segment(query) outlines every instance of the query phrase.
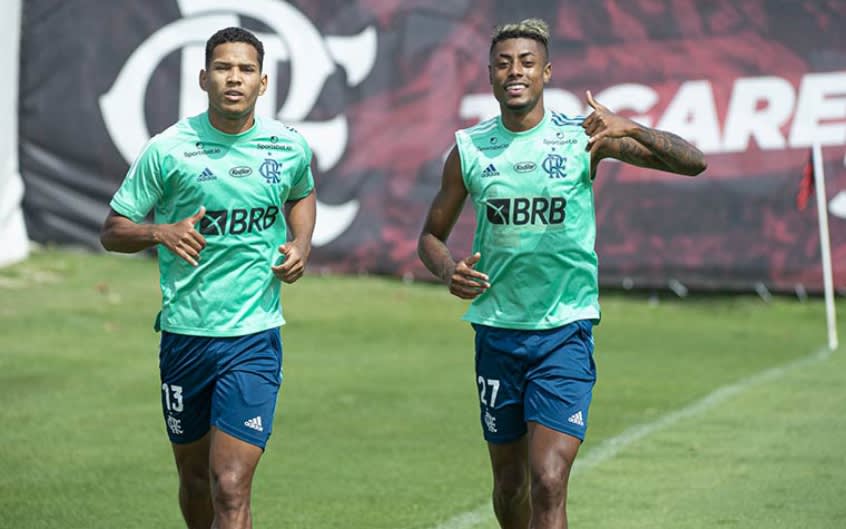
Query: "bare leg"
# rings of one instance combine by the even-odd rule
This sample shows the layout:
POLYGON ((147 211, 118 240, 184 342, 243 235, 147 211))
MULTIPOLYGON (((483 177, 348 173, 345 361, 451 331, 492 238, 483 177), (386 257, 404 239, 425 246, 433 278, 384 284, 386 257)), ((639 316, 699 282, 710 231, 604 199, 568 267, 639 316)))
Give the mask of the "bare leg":
POLYGON ((493 473, 494 484, 493 491, 493 505, 497 518, 502 529, 528 529, 531 516, 528 445, 527 436, 515 442, 506 444, 488 444, 493 473))
POLYGON ((529 456, 531 474, 532 529, 567 529, 566 505, 568 481, 571 469, 581 443, 578 438, 548 428, 536 423, 528 422, 529 456))
POLYGON ((210 529, 214 514, 211 497, 209 461, 210 433, 208 433, 197 441, 187 444, 172 444, 173 451, 179 476, 179 504, 188 529, 210 529))
POLYGON ((252 528, 250 505, 251 485, 256 466, 263 452, 261 448, 240 440, 212 427, 211 437, 210 456, 212 500, 214 509, 214 521, 211 529, 248 529, 252 528))

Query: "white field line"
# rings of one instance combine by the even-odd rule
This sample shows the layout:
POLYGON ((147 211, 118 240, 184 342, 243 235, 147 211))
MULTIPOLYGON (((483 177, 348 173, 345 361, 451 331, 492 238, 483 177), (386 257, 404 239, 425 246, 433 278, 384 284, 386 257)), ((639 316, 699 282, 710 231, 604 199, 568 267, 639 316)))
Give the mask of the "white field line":
MULTIPOLYGON (((783 365, 767 369, 715 390, 701 399, 682 408, 664 415, 653 421, 634 426, 611 438, 604 440, 576 460, 572 474, 577 475, 613 458, 624 449, 650 435, 683 420, 703 413, 716 405, 757 385, 777 379, 796 369, 825 360, 830 356, 831 352, 826 346, 811 354, 783 365)), ((469 529, 488 521, 495 523, 491 505, 489 500, 475 509, 460 513, 434 527, 434 529, 469 529)))

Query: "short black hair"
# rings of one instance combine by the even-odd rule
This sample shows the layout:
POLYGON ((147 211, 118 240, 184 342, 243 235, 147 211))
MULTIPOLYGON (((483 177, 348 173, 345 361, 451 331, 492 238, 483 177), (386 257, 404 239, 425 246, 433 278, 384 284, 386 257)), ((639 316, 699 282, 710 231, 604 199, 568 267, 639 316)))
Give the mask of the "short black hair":
POLYGON ((260 71, 263 65, 264 51, 264 47, 262 43, 254 34, 249 31, 239 27, 228 27, 218 31, 211 36, 206 43, 205 54, 205 65, 208 70, 214 50, 219 45, 232 42, 243 42, 251 45, 256 49, 260 71))
POLYGON ((548 43, 550 35, 547 23, 544 20, 536 18, 530 18, 517 23, 504 24, 496 27, 492 37, 489 52, 492 53, 496 44, 504 40, 520 38, 526 38, 534 40, 541 44, 545 53, 547 61, 549 60, 549 52, 548 43))

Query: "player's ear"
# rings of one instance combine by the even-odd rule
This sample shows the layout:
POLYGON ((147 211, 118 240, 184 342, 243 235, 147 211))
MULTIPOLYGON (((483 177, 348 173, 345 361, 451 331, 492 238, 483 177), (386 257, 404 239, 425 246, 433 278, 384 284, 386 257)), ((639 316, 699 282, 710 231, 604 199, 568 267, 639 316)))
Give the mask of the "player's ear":
POLYGON ((546 84, 550 81, 551 77, 552 67, 551 63, 547 62, 543 70, 543 78, 544 84, 546 84))
POLYGON ((266 72, 264 75, 263 73, 260 82, 259 91, 259 95, 263 95, 267 89, 268 79, 266 72))
POLYGON ((493 83, 493 75, 492 66, 490 65, 488 65, 489 83, 492 87, 493 83))
POLYGON ((200 88, 204 91, 207 91, 207 87, 208 75, 205 69, 201 69, 199 75, 199 84, 200 88))

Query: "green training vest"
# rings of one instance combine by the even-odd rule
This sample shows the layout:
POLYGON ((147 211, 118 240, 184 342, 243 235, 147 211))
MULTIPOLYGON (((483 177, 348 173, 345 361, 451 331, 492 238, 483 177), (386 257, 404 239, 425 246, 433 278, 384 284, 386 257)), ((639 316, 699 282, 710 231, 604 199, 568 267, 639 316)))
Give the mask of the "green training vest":
POLYGON ((548 110, 539 124, 530 130, 522 132, 508 131, 498 117, 456 132, 456 144, 460 155, 463 180, 475 206, 476 222, 473 251, 482 254, 476 268, 489 275, 491 287, 472 302, 464 317, 467 321, 497 327, 533 330, 556 328, 580 319, 599 320, 597 258, 594 247, 596 230, 589 153, 585 151, 588 138, 581 126, 584 117, 571 118, 548 110))

